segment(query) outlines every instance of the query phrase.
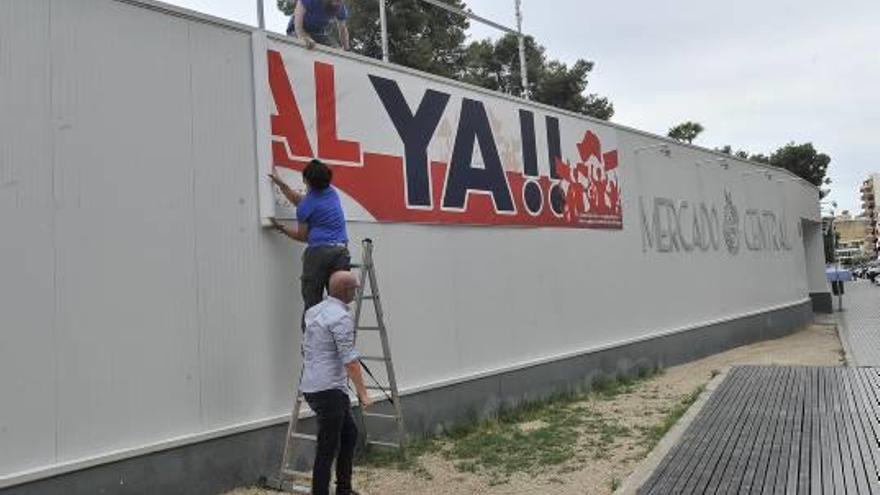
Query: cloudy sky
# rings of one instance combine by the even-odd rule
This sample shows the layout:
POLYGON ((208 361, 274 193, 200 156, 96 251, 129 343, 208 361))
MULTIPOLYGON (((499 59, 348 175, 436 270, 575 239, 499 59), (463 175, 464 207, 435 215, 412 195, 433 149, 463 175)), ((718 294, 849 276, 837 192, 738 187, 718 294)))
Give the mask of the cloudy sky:
MULTIPOLYGON (((524 0, 524 29, 546 47, 549 56, 568 62, 583 58, 597 62, 589 90, 609 97, 616 107, 615 122, 664 135, 669 127, 686 120, 702 122, 706 130, 695 143, 710 148, 727 144, 756 153, 768 153, 789 141, 810 142, 833 158, 829 171, 833 181, 831 199, 839 203, 839 209, 860 210, 859 185, 868 173, 880 171, 880 0, 754 0, 726 1, 666 0, 658 3, 641 0, 592 1, 586 0, 524 0)), ((255 0, 170 0, 173 4, 254 25, 256 21, 255 0)), ((513 0, 466 0, 469 7, 476 13, 509 25, 514 25, 513 0)), ((274 9, 275 0, 265 0, 268 30, 282 31, 287 21, 274 9)), ((475 38, 497 36, 491 29, 473 26, 470 34, 475 38)))

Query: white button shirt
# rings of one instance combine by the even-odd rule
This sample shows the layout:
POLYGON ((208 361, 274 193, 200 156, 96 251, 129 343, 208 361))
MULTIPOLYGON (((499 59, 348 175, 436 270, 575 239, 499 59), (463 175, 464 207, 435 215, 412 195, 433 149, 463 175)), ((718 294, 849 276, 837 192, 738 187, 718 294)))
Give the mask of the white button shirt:
POLYGON ((333 297, 328 298, 309 309, 305 315, 305 330, 302 343, 304 365, 300 388, 303 393, 313 393, 335 389, 346 390, 348 376, 344 366, 358 359, 360 355, 354 347, 354 326, 348 305, 333 297))

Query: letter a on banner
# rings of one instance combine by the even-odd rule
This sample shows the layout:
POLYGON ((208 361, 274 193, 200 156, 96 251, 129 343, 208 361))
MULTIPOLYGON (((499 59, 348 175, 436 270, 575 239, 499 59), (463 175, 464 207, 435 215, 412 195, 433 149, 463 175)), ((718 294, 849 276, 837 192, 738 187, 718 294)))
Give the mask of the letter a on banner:
POLYGON ((464 209, 468 191, 479 191, 491 193, 496 209, 502 212, 514 212, 515 210, 485 108, 481 102, 465 98, 462 103, 461 115, 452 158, 447 178, 446 188, 443 204, 444 208, 464 209), (484 161, 485 168, 476 168, 472 166, 474 144, 479 144, 484 161))

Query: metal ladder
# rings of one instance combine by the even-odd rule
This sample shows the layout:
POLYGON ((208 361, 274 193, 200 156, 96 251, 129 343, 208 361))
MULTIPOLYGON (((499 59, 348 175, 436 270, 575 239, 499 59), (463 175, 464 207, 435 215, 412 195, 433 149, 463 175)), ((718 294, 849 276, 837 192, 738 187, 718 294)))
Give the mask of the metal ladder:
MULTIPOLYGON (((356 296, 354 323, 356 341, 360 332, 369 332, 380 336, 382 356, 362 356, 360 360, 362 366, 374 383, 366 386, 368 391, 381 391, 393 408, 393 414, 383 414, 361 411, 359 423, 363 445, 397 449, 403 454, 405 439, 405 432, 398 390, 380 296, 373 256, 373 243, 371 239, 365 239, 362 243, 362 262, 358 264, 351 264, 352 270, 359 270, 359 286, 356 296), (366 424, 368 418, 380 420, 395 421, 397 442, 388 442, 370 439, 366 424), (388 381, 387 387, 380 384, 368 366, 367 362, 384 363, 388 381), (376 326, 361 326, 364 302, 371 302, 375 312, 376 326), (367 293, 367 283, 371 289, 367 293)), ((301 441, 316 443, 317 439, 316 435, 302 433, 298 430, 300 415, 305 399, 298 384, 296 388, 297 395, 288 429, 282 463, 278 477, 268 479, 266 483, 269 488, 287 492, 307 494, 311 493, 311 472, 296 470, 297 450, 301 441)))

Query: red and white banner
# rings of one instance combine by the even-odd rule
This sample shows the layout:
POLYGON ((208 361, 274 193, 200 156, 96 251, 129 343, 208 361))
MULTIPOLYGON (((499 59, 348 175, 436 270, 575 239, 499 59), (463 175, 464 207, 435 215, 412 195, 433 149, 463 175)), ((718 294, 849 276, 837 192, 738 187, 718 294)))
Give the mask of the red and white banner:
MULTIPOLYGON (((301 184, 300 171, 315 157, 333 167, 335 187, 340 191, 348 220, 442 224, 542 226, 548 227, 622 229, 620 166, 615 129, 519 100, 498 96, 409 71, 319 51, 313 51, 270 40, 266 49, 272 165, 288 183, 301 184)), ((293 211, 276 195, 274 211, 263 209, 263 217, 293 218, 293 211)), ((272 194, 268 181, 262 180, 263 194, 272 194)))

